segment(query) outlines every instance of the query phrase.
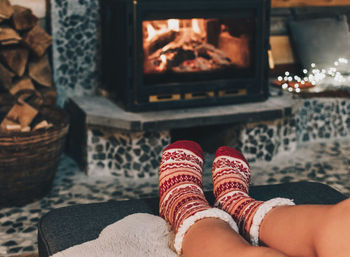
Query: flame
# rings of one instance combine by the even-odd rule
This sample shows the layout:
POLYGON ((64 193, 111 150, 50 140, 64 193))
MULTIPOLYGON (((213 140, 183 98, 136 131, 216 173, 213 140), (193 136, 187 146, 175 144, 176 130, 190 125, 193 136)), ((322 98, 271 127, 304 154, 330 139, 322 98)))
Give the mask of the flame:
POLYGON ((151 24, 148 24, 147 27, 148 36, 146 40, 148 41, 152 39, 157 33, 156 31, 151 24))
POLYGON ((179 20, 177 19, 169 19, 168 22, 168 29, 176 31, 179 31, 179 20))
POLYGON ((167 59, 165 55, 163 54, 159 56, 161 57, 160 58, 162 62, 158 65, 160 66, 155 67, 155 70, 160 71, 164 71, 166 68, 167 63, 167 59))
POLYGON ((201 30, 199 26, 199 20, 197 19, 192 19, 192 28, 194 32, 200 34, 201 32, 201 30))
POLYGON ((145 41, 148 42, 152 40, 155 36, 160 35, 166 32, 170 31, 174 31, 178 32, 183 29, 191 28, 192 26, 192 31, 197 34, 204 35, 202 34, 206 32, 204 31, 203 30, 203 19, 190 19, 186 20, 174 19, 170 19, 166 20, 156 20, 151 22, 145 21, 144 24, 147 37, 147 39, 145 36, 145 41))
POLYGON ((160 57, 163 64, 164 63, 165 63, 165 65, 167 60, 165 55, 163 53, 160 57))

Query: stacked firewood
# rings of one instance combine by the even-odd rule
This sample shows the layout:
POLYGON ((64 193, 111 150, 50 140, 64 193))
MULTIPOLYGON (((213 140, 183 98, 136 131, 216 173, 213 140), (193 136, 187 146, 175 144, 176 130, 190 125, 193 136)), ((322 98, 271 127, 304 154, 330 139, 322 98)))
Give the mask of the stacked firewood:
MULTIPOLYGON (((0 118, 0 132, 9 131, 21 131, 26 132, 43 128, 48 128, 52 125, 45 120, 40 120, 40 107, 44 105, 54 105, 56 101, 56 91, 52 82, 52 72, 47 51, 52 42, 52 38, 39 24, 39 19, 34 15, 30 9, 10 4, 9 0, 0 0, 0 94, 7 95, 14 99, 13 104, 6 112, 5 116, 0 118)), ((4 107, 9 102, 1 101, 0 106, 4 107)))

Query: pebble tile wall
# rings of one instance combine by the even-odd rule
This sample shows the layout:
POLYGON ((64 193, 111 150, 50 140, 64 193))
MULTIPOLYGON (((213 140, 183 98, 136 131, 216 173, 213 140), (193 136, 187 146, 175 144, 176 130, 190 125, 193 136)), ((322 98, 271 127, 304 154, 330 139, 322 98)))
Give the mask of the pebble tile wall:
POLYGON ((53 55, 53 60, 54 81, 57 89, 58 99, 58 104, 62 107, 68 96, 77 95, 90 95, 95 93, 98 83, 99 72, 98 67, 99 62, 98 58, 99 54, 98 28, 99 20, 99 7, 98 0, 76 0, 72 1, 66 0, 51 0, 51 25, 53 40, 53 45, 52 49, 53 55))
POLYGON ((309 99, 299 100, 292 116, 286 119, 273 121, 247 124, 241 133, 240 143, 240 147, 242 151, 252 163, 257 160, 262 160, 271 161, 276 154, 280 152, 285 152, 294 151, 300 143, 305 142, 320 141, 332 138, 338 138, 345 137, 350 135, 350 100, 342 98, 313 98, 309 99))
POLYGON ((123 132, 104 128, 89 128, 87 133, 88 151, 87 156, 88 160, 87 175, 112 175, 117 177, 145 179, 156 176, 155 171, 159 165, 160 161, 161 153, 164 147, 169 144, 171 139, 168 131, 150 132, 123 132))
POLYGON ((343 137, 349 135, 350 123, 350 102, 348 99, 338 98, 317 98, 311 99, 304 100, 302 105, 299 109, 297 115, 295 116, 297 129, 298 141, 303 142, 322 139, 335 138, 343 137))

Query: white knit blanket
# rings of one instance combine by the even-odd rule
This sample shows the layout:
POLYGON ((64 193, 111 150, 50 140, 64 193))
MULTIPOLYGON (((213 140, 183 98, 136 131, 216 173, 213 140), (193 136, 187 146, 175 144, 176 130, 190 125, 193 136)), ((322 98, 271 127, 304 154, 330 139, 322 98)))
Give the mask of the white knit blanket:
POLYGON ((136 213, 128 216, 108 226, 102 231, 97 239, 80 244, 54 254, 53 257, 136 257, 174 257, 178 256, 168 247, 168 229, 164 220, 158 216, 142 213, 136 213))

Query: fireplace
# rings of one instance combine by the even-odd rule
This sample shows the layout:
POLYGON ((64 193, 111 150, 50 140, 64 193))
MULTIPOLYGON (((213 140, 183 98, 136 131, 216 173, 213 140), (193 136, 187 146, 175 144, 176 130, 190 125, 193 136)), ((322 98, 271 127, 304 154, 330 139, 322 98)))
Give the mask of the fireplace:
POLYGON ((269 32, 269 18, 270 2, 266 0, 220 0, 216 1, 206 0, 169 0, 165 1, 157 0, 101 0, 102 22, 102 82, 101 89, 115 100, 123 104, 127 110, 136 111, 165 109, 183 107, 226 104, 260 101, 266 99, 268 95, 267 77, 268 69, 267 55, 269 32))

